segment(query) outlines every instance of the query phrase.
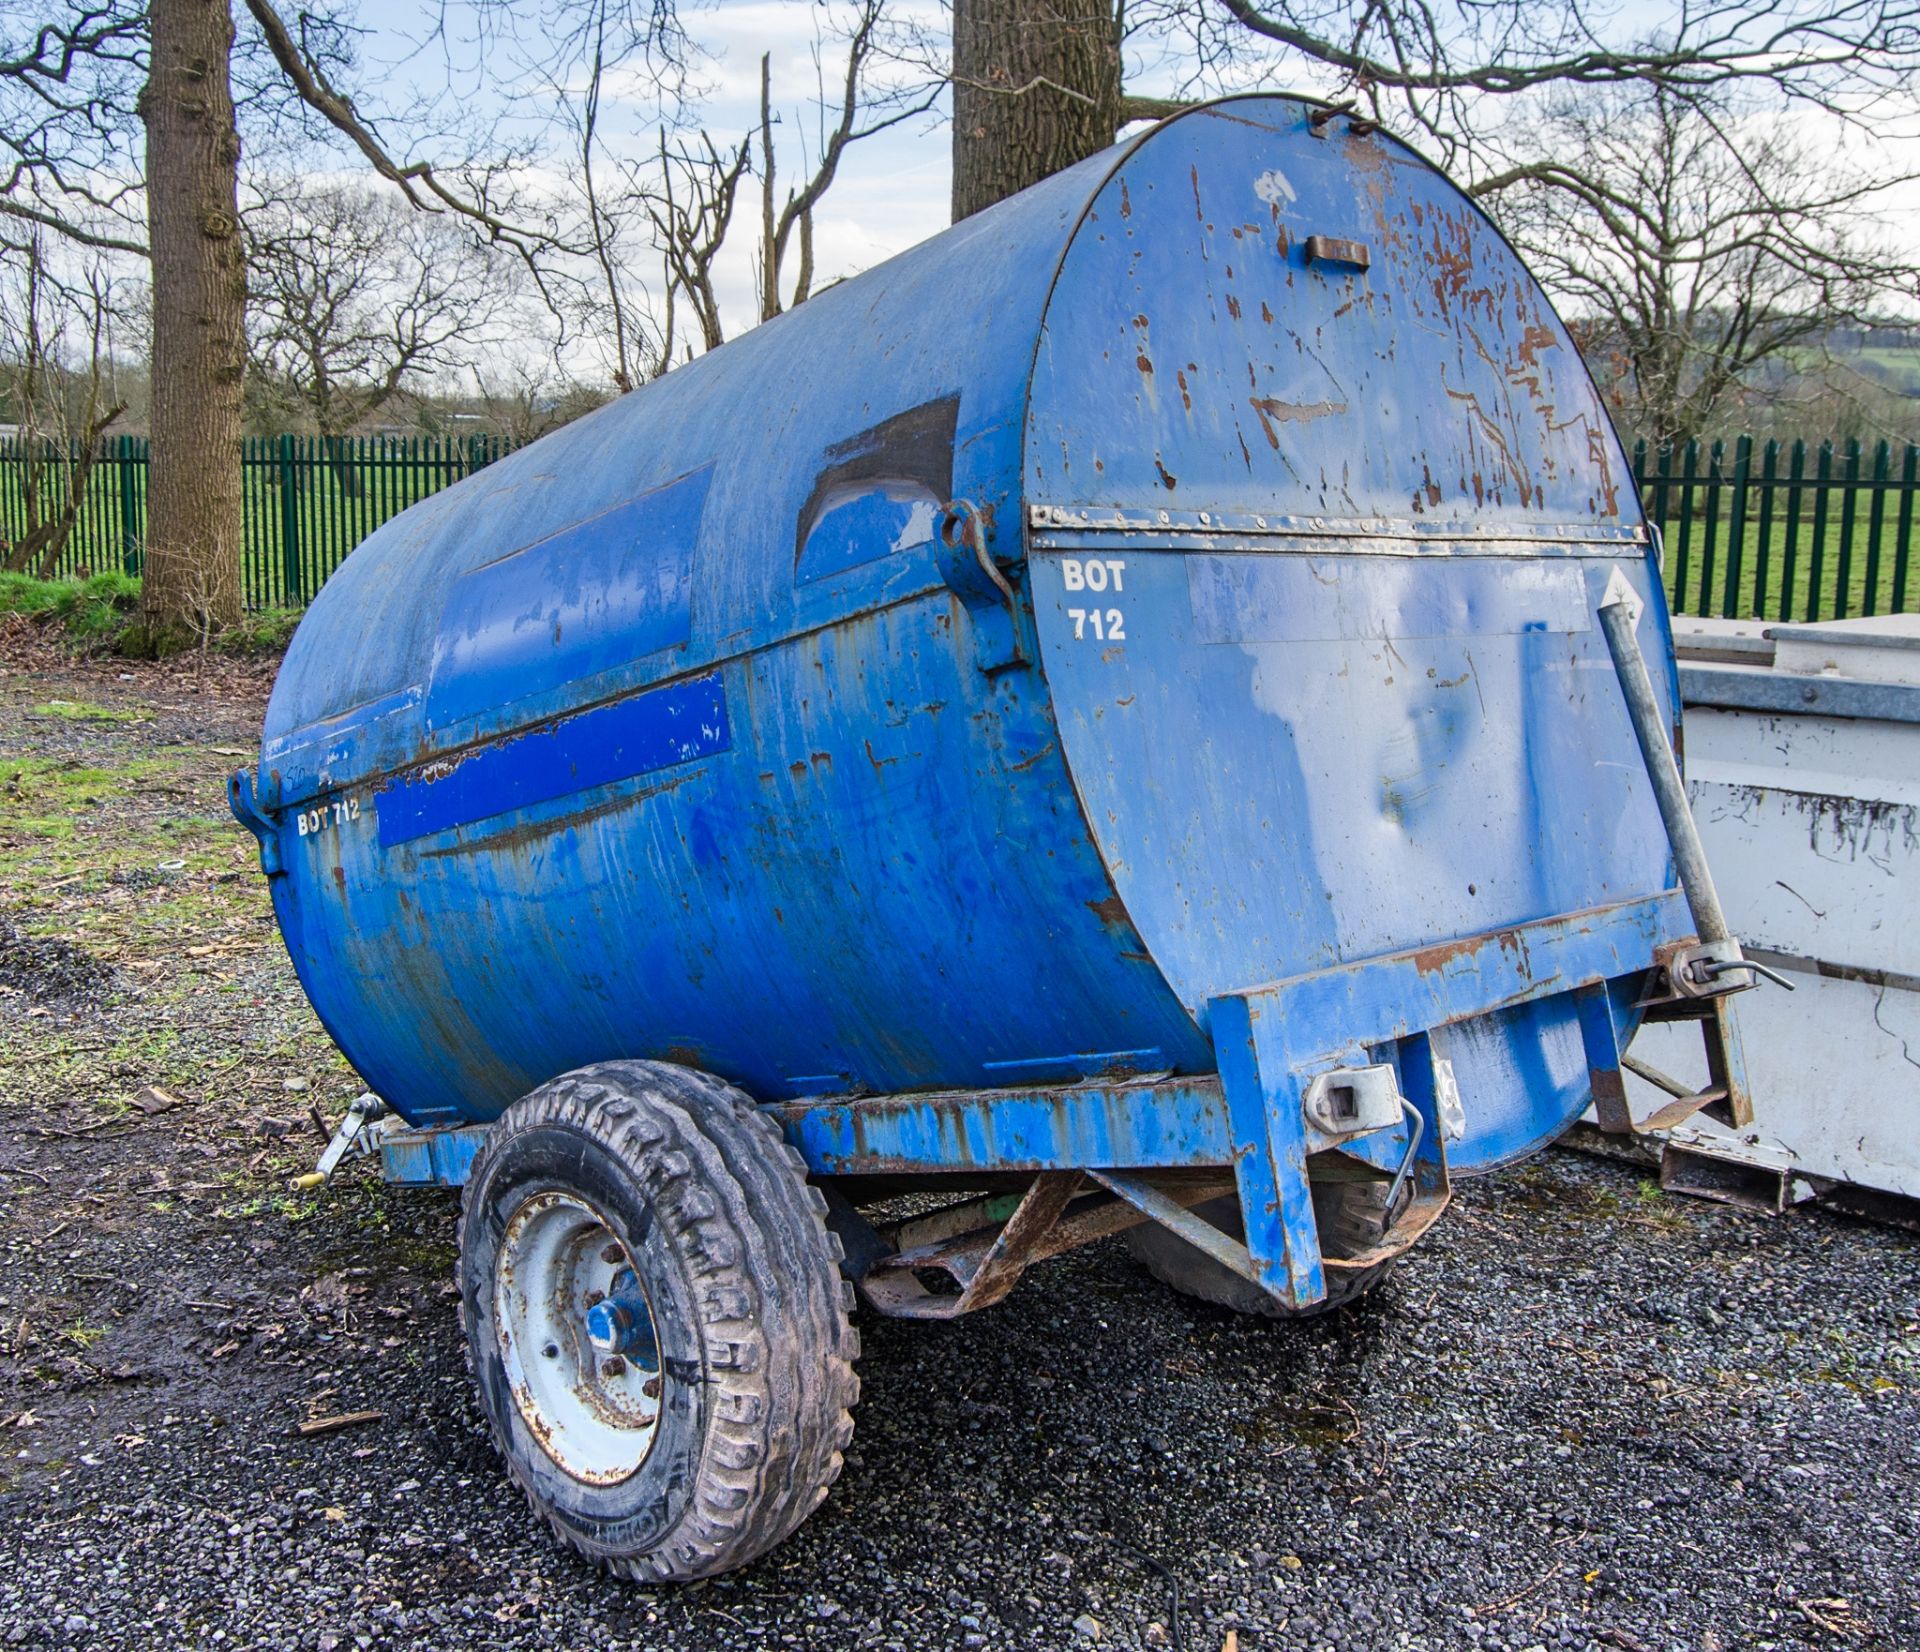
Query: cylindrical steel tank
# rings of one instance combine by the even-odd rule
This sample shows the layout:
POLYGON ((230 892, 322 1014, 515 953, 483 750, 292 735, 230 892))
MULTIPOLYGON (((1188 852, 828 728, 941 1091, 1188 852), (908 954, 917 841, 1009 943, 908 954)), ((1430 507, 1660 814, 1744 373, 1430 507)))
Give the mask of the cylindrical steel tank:
MULTIPOLYGON (((1105 1073, 1212 1070, 1207 1003, 1219 992, 1658 891, 1672 882, 1667 847, 1593 610, 1616 564, 1647 600, 1639 634, 1672 711, 1666 616, 1628 466, 1574 345, 1538 287, 1482 214, 1417 153, 1374 129, 1285 98, 1253 97, 1196 110, 964 223, 424 501, 376 532, 325 585, 295 637, 269 707, 259 779, 281 928, 313 1004, 365 1078, 415 1123, 487 1119, 552 1075, 610 1056, 664 1057, 727 1077, 758 1097, 1037 1083, 1105 1073)), ((1584 1106, 1589 1076, 1568 998, 1496 1012, 1448 1032, 1468 1120, 1455 1171, 1507 1161, 1550 1137, 1584 1106)))

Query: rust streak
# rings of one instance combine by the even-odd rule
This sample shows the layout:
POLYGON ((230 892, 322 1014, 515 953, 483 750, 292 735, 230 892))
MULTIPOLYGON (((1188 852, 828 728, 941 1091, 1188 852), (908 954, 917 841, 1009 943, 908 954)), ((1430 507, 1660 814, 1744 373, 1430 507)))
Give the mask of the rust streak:
POLYGON ((1249 404, 1259 417, 1270 446, 1277 451, 1280 447, 1276 425, 1293 422, 1309 423, 1321 418, 1347 412, 1347 404, 1343 402, 1290 403, 1271 397, 1249 397, 1249 404))

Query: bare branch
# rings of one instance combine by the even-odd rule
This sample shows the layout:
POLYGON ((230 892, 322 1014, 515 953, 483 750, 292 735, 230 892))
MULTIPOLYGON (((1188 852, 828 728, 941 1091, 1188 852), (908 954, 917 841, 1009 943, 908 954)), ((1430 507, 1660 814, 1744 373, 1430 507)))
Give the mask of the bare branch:
POLYGON ((373 130, 360 117, 349 100, 333 86, 320 66, 303 50, 269 0, 246 0, 248 10, 260 27, 275 60, 304 102, 351 142, 377 174, 397 186, 415 208, 450 211, 480 226, 494 242, 509 246, 529 260, 555 241, 548 229, 516 223, 490 209, 482 197, 446 184, 430 161, 402 163, 394 159, 373 130))
POLYGON ((146 244, 94 231, 79 222, 62 219, 51 213, 34 208, 0 195, 0 214, 55 231, 80 245, 106 251, 118 251, 142 257, 148 256, 146 244))

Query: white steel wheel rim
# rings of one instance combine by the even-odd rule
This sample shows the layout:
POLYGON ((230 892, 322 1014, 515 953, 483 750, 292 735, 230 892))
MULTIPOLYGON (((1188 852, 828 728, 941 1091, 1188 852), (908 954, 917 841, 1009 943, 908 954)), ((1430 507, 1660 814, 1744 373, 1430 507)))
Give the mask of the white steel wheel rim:
POLYGON ((588 1343, 586 1314, 624 1275, 639 1276, 630 1253, 599 1209, 574 1194, 550 1191, 533 1195, 521 1203, 507 1222, 497 1256, 493 1296, 495 1329, 509 1388, 527 1431, 561 1470, 586 1484, 613 1485, 633 1475, 644 1462, 657 1431, 664 1373, 631 1356, 601 1354, 588 1343))

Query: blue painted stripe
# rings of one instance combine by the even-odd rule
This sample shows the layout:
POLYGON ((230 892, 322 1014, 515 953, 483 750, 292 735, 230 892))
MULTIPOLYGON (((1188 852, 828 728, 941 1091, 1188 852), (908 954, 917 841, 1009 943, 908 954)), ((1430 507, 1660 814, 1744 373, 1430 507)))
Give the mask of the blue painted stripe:
POLYGON ((412 771, 376 797, 380 843, 387 848, 437 832, 564 797, 727 750, 731 731, 719 672, 675 682, 412 771))

